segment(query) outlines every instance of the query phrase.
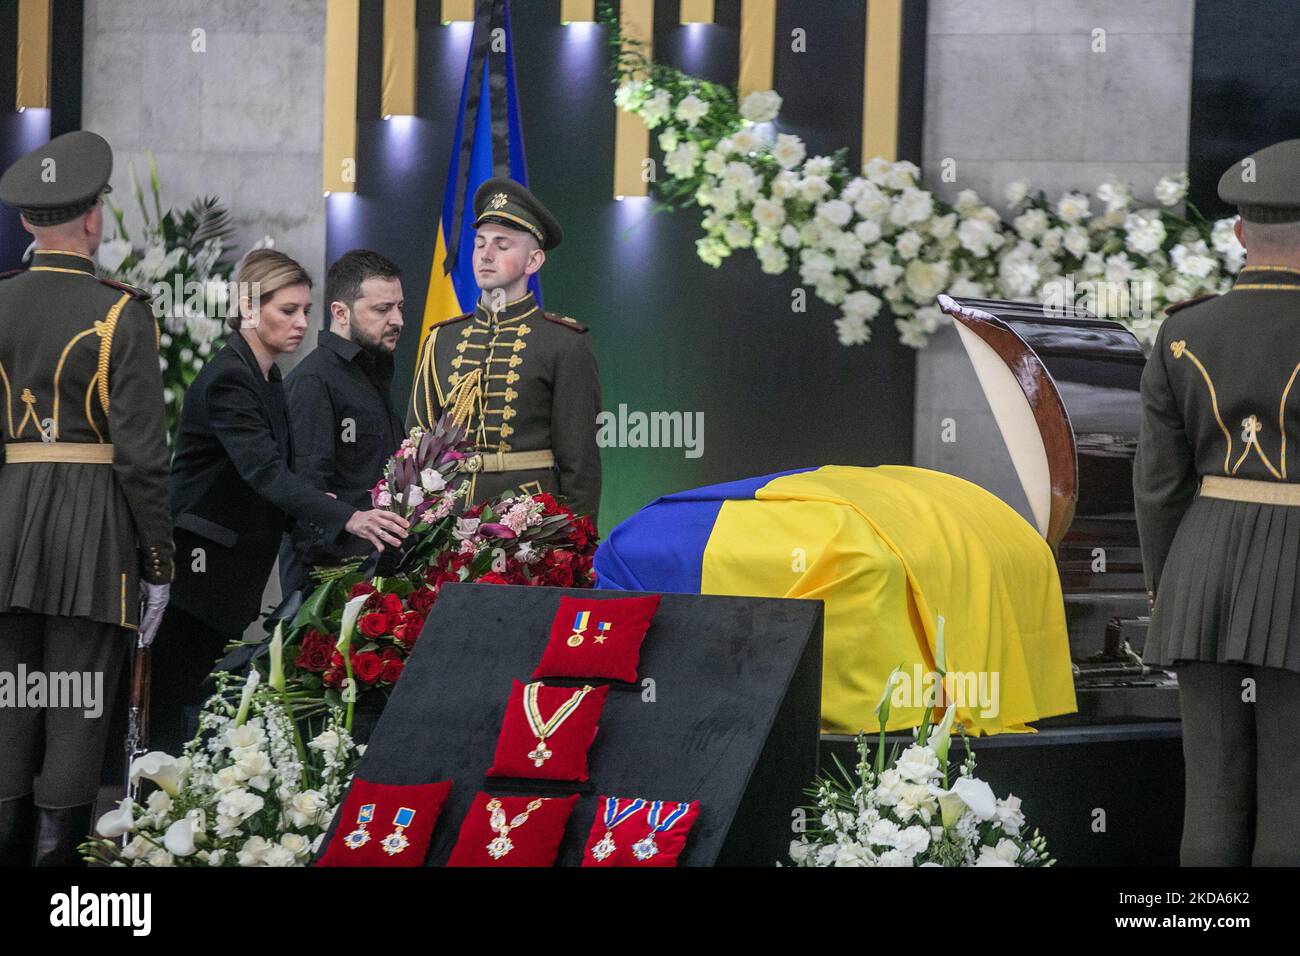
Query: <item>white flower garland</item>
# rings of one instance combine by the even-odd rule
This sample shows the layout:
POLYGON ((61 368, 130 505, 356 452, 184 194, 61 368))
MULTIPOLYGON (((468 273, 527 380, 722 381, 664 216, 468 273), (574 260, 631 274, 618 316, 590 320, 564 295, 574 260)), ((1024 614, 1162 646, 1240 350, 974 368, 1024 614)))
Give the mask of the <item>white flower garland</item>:
POLYGON ((715 267, 739 248, 752 250, 765 273, 782 275, 793 267, 818 298, 841 309, 836 326, 840 343, 859 346, 871 340, 872 322, 886 307, 904 344, 920 349, 947 319, 934 303, 938 293, 1076 305, 1125 323, 1146 346, 1154 341, 1165 305, 1208 292, 1225 292, 1244 262, 1244 250, 1233 234, 1231 217, 1210 224, 1191 203, 1185 203, 1186 175, 1162 178, 1153 191, 1159 206, 1135 206, 1129 187, 1115 181, 1102 182, 1093 196, 1069 190, 1053 204, 1021 180, 1008 186, 1007 199, 1015 216, 1009 225, 971 189, 961 191, 951 206, 919 185, 916 165, 873 157, 854 176, 839 157, 811 156, 800 137, 775 130, 782 99, 775 91, 752 92, 738 108, 728 90, 630 54, 619 61, 616 105, 641 117, 658 135, 668 178, 655 189, 669 204, 702 206, 705 235, 696 242, 700 260, 715 267))

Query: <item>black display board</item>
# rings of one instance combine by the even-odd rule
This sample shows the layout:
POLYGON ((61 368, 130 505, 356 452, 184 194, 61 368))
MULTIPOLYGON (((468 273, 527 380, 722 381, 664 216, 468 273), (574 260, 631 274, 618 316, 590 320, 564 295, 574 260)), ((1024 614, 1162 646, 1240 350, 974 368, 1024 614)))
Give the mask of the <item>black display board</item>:
POLYGON ((451 779, 455 784, 436 828, 426 863, 444 865, 475 793, 581 794, 568 825, 557 865, 579 865, 600 794, 701 803, 701 810, 679 865, 770 865, 785 857, 791 837, 791 810, 803 803, 818 766, 823 608, 821 601, 665 594, 642 648, 639 685, 612 685, 589 758, 590 782, 571 785, 542 782, 531 788, 497 785, 487 777, 513 679, 528 682, 543 651, 561 596, 629 597, 637 592, 465 584, 445 585, 401 678, 372 735, 357 775, 384 784, 415 784, 451 779))

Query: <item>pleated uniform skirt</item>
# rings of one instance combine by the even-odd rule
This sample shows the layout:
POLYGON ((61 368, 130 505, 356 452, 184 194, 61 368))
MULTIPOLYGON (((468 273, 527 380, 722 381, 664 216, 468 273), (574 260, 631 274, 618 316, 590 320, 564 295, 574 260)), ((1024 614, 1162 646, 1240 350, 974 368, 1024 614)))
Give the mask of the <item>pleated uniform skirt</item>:
POLYGON ((1146 663, 1172 667, 1179 661, 1234 662, 1300 671, 1300 640, 1293 638, 1293 627, 1300 626, 1300 507, 1236 501, 1198 495, 1193 501, 1176 534, 1158 586, 1144 657, 1146 663))
POLYGON ((55 616, 83 618, 132 628, 138 624, 139 568, 134 524, 112 465, 62 462, 10 462, 0 466, 0 611, 24 611, 55 616))

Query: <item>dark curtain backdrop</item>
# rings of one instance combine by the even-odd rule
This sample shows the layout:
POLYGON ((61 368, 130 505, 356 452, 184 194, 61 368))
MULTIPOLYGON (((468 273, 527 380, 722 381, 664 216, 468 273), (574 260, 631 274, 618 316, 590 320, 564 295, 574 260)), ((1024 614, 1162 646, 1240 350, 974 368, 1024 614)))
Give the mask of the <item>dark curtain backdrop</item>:
MULTIPOLYGON (((832 322, 838 313, 809 295, 806 313, 791 313, 790 302, 798 275, 764 276, 752 254, 741 251, 715 270, 697 260, 694 243, 701 234, 698 210, 652 213, 649 200, 612 200, 615 109, 606 68, 606 31, 593 25, 561 26, 558 0, 515 0, 510 9, 530 185, 565 225, 565 243, 549 255, 542 277, 546 307, 586 323, 601 370, 605 410, 703 412, 703 455, 694 459, 673 448, 603 448, 602 532, 660 494, 809 465, 908 463, 911 453, 915 354, 897 343, 890 319, 881 316, 869 347, 839 345, 832 322)), ((357 194, 330 197, 327 246, 330 261, 351 247, 371 247, 396 260, 403 269, 408 333, 399 348, 399 399, 408 394, 469 37, 468 25, 441 26, 438 2, 419 3, 419 116, 382 121, 379 103, 382 9, 378 2, 363 2, 357 194)), ((864 2, 804 0, 778 5, 775 87, 786 100, 779 128, 804 136, 813 155, 845 147, 856 164, 861 137, 864 2), (807 33, 807 53, 792 52, 790 37, 796 27, 807 33)), ((717 0, 715 25, 680 26, 677 1, 656 3, 656 56, 712 80, 734 84, 738 55, 740 0, 717 0)), ((904 157, 919 161, 924 43, 924 3, 909 3, 900 142, 904 157)))
POLYGON ((1217 198, 1217 184, 1224 170, 1250 153, 1278 141, 1300 137, 1300 4, 1270 0, 1198 0, 1195 9, 1189 154, 1190 197, 1211 219, 1235 214, 1236 210, 1217 198))

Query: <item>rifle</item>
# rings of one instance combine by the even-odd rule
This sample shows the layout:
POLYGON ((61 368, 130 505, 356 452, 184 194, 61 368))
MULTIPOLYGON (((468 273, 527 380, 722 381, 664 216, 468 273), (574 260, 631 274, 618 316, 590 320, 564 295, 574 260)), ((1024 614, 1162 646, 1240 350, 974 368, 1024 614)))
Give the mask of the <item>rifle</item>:
POLYGON ((151 649, 141 644, 138 637, 133 650, 130 698, 128 710, 128 727, 124 745, 127 759, 126 782, 126 796, 134 802, 138 802, 139 784, 131 782, 131 765, 139 757, 148 752, 149 706, 151 683, 151 649))

